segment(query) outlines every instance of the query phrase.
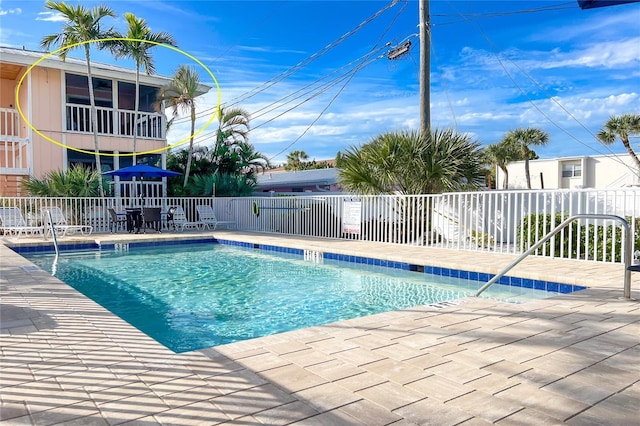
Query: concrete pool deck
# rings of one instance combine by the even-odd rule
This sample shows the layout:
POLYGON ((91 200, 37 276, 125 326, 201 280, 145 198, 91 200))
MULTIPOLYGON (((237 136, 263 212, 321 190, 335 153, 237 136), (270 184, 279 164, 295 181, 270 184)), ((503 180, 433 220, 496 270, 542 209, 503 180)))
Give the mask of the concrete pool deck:
MULTIPOLYGON (((447 307, 423 306, 319 326, 182 354, 172 352, 84 296, 0 243, 1 346, 0 361, 0 424, 129 425, 295 424, 316 425, 468 425, 496 423, 502 425, 638 425, 640 408, 640 301, 623 299, 623 266, 531 257, 508 273, 513 276, 589 286, 587 290, 517 305, 469 297, 447 307)), ((100 234, 63 241, 117 241, 215 237, 223 239, 376 258, 495 274, 516 256, 346 241, 286 237, 237 231, 216 231, 207 233, 153 234, 100 234)), ((632 297, 640 300, 640 274, 632 274, 632 297)), ((19 244, 40 241, 22 237, 19 244)))

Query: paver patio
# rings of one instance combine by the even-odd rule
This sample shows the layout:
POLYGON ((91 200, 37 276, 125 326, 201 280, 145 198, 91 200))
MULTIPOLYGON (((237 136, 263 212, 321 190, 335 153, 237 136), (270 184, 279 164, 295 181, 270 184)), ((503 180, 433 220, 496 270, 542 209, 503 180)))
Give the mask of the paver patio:
MULTIPOLYGON (((211 425, 215 424, 396 425, 467 425, 496 423, 500 425, 640 425, 640 302, 622 299, 623 267, 617 265, 529 257, 509 275, 590 286, 588 290, 518 305, 470 297, 446 307, 421 306, 180 354, 175 354, 43 270, 28 267, 31 263, 0 243, 1 324, 0 423, 10 425, 107 425, 122 424, 211 425)), ((232 231, 217 231, 205 234, 227 239, 402 261, 411 263, 495 273, 513 260, 514 256, 346 241, 297 238, 232 231)), ((136 235, 140 239, 190 238, 197 234, 136 235)), ((88 236, 89 241, 127 239, 133 236, 112 234, 88 236)), ((640 274, 633 274, 632 298, 640 298, 640 274)))

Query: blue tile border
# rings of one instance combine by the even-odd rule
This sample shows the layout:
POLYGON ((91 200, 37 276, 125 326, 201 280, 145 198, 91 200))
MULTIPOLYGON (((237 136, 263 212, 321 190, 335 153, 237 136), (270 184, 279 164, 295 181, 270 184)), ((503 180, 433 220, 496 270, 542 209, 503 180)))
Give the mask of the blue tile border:
MULTIPOLYGON (((439 276, 463 279, 473 281, 487 282, 495 276, 494 274, 454 269, 428 265, 419 265, 396 261, 326 252, 322 252, 322 258, 332 260, 411 271, 439 276)), ((202 238, 200 239, 186 239, 134 242, 122 242, 132 248, 141 248, 165 245, 182 245, 211 243, 224 245, 304 256, 305 249, 292 248, 263 244, 242 242, 238 241, 213 238, 202 238)), ((495 284, 533 289, 563 294, 571 293, 589 288, 584 286, 525 278, 508 276, 504 275, 495 284)), ((103 244, 91 243, 84 243, 80 244, 59 244, 60 251, 83 250, 114 250, 117 243, 107 243, 103 244)), ((53 253, 55 248, 51 245, 43 245, 11 247, 17 254, 53 253)))
MULTIPOLYGON (((18 247, 10 247, 13 251, 19 254, 48 253, 55 253, 55 249, 53 245, 49 245, 22 246, 18 247)), ((58 245, 59 251, 70 251, 93 250, 100 250, 100 245, 96 243, 64 243, 58 245)))
MULTIPOLYGON (((462 270, 426 265, 419 265, 403 262, 357 256, 340 254, 328 252, 323 252, 323 258, 329 260, 335 260, 359 264, 365 264, 375 266, 379 266, 417 272, 421 268, 425 274, 457 278, 474 281, 487 282, 496 275, 487 273, 462 270)), ((499 279, 496 284, 517 287, 529 288, 533 289, 565 294, 586 289, 586 286, 575 285, 516 277, 509 276, 505 275, 499 279)), ((284 252, 293 254, 304 255, 304 250, 287 248, 275 246, 240 242, 224 240, 216 240, 219 243, 270 251, 284 252)))

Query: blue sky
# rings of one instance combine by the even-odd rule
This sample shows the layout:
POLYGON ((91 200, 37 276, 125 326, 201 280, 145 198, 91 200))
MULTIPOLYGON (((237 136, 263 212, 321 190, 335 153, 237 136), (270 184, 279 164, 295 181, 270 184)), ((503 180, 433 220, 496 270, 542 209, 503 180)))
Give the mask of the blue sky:
MULTIPOLYGON (((202 1, 108 1, 119 17, 103 22, 124 32, 124 12, 131 12, 146 19, 153 30, 173 33, 180 48, 202 61, 216 75, 224 104, 243 107, 252 114, 250 141, 277 164, 292 150, 303 150, 317 160, 333 158, 337 151, 365 143, 382 132, 419 128, 419 24, 418 0, 400 1, 390 7, 390 1, 202 1), (408 54, 393 61, 386 58, 389 49, 408 40, 413 43, 408 54)), ((606 148, 594 136, 610 116, 640 111, 640 2, 582 11, 576 1, 432 1, 431 118, 432 127, 451 127, 473 136, 484 145, 499 141, 506 132, 517 127, 539 127, 550 134, 550 143, 535 150, 543 157, 624 153, 621 142, 606 148)), ((63 23, 45 9, 42 1, 0 1, 0 45, 38 50, 41 37, 59 31, 63 23)), ((157 73, 168 76, 182 63, 196 64, 175 52, 158 47, 155 52, 157 73)), ((217 96, 214 89, 200 100, 200 126, 209 117, 205 114, 215 103, 217 96)), ((188 136, 189 123, 185 120, 175 126, 169 139, 175 141, 188 136)), ((105 52, 93 55, 100 62, 115 63, 105 52)), ((201 69, 202 82, 210 82, 210 77, 201 69)), ((199 143, 206 143, 209 132, 203 132, 199 143)), ((89 7, 99 3, 82 2, 89 7)), ((640 139, 631 140, 637 148, 640 139)), ((122 60, 118 65, 131 66, 122 60)))

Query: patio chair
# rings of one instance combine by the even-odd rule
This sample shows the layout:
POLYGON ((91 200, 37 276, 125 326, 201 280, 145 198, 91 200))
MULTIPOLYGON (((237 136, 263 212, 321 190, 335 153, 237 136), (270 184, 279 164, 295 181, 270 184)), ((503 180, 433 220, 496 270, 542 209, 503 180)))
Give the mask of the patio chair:
POLYGON ((201 222, 197 221, 189 221, 184 210, 181 206, 176 206, 173 212, 173 221, 175 231, 184 231, 185 228, 189 228, 198 229, 204 228, 205 224, 201 222))
POLYGON ((156 230, 156 232, 160 233, 162 228, 161 217, 161 207, 144 207, 142 212, 143 228, 143 232, 146 233, 146 229, 149 227, 156 230))
POLYGON ((208 205, 197 205, 196 209, 199 219, 199 221, 212 230, 215 230, 218 225, 226 226, 228 228, 235 226, 235 222, 231 221, 221 221, 217 220, 215 213, 212 207, 208 205))
MULTIPOLYGON (((52 224, 59 237, 63 237, 67 235, 71 235, 79 232, 83 235, 90 235, 93 230, 93 226, 85 225, 73 225, 68 223, 66 218, 60 207, 54 206, 42 207, 43 223, 48 223, 47 212, 48 210, 51 214, 52 224)), ((51 232, 50 228, 45 227, 46 233, 51 232)))
POLYGON ((15 207, 0 207, 0 230, 5 235, 16 235, 18 239, 19 237, 25 234, 33 234, 31 235, 39 234, 44 236, 43 226, 32 226, 27 224, 19 208, 15 207))
POLYGON ((110 216, 110 220, 109 225, 110 232, 117 232, 119 228, 126 229, 126 225, 127 221, 125 214, 118 214, 114 208, 107 208, 108 212, 110 216))

